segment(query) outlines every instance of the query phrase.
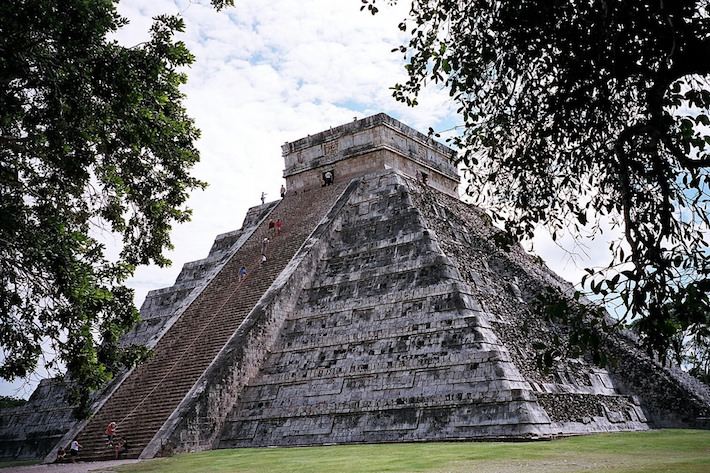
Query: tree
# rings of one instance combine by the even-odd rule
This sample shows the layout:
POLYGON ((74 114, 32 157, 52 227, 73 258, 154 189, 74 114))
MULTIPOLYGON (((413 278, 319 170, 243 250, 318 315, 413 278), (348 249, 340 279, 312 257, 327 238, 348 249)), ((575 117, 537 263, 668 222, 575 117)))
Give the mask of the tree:
POLYGON ((17 398, 9 396, 0 396, 0 409, 3 409, 17 407, 25 405, 27 402, 27 400, 17 398))
MULTIPOLYGON (((188 220, 191 212, 184 205, 190 191, 206 185, 189 174, 200 158, 193 141, 200 135, 182 105, 183 94, 178 90, 187 78, 180 70, 194 61, 183 43, 172 38, 185 27, 180 17, 157 16, 148 43, 128 48, 106 37, 128 22, 116 13, 116 0, 16 0, 0 4, 0 315, 1 377, 10 380, 32 372, 47 349, 56 353, 56 358, 46 360, 50 368, 66 367, 71 383, 69 401, 79 406, 75 412, 86 417, 90 392, 103 386, 117 371, 138 361, 146 352, 139 347, 119 348, 116 340, 139 320, 130 289, 123 284, 138 264, 170 264, 163 252, 171 247, 169 232, 173 224, 188 220), (119 236, 123 244, 119 258, 110 261, 99 238, 105 231, 119 236)), ((218 9, 232 2, 214 0, 218 9)))
MULTIPOLYGON (((399 25, 412 38, 398 49, 405 57, 408 81, 393 88, 396 99, 414 106, 425 83, 440 84, 448 90, 463 121, 460 133, 452 141, 461 148, 460 163, 466 172, 467 190, 517 240, 531 238, 537 227, 545 226, 554 238, 568 229, 580 236, 582 230, 598 237, 606 220, 623 235, 611 245, 612 261, 602 270, 590 268, 583 284, 586 289, 606 299, 617 296, 627 309, 626 320, 636 320, 646 346, 656 353, 664 354, 680 327, 702 327, 694 317, 707 312, 709 302, 708 197, 710 74, 710 24, 707 0, 573 0, 542 2, 527 0, 414 0, 409 18, 399 25)), ((363 7, 376 14, 375 0, 362 0, 363 7)))

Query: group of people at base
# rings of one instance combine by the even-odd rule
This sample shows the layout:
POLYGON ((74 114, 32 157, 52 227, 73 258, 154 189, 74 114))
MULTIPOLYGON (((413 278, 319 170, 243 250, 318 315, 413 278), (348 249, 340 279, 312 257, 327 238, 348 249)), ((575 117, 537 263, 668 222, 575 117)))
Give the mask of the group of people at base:
MULTIPOLYGON (((82 447, 76 439, 71 442, 69 448, 68 446, 70 456, 72 463, 75 463, 79 454, 79 451, 82 447)), ((66 451, 64 447, 60 447, 57 453, 57 457, 55 461, 59 462, 65 459, 66 455, 66 451)))
MULTIPOLYGON (((114 439, 116 435, 117 426, 116 422, 112 422, 107 425, 106 432, 107 442, 106 447, 108 448, 112 447, 114 451, 114 458, 119 460, 119 455, 128 451, 130 447, 126 438, 125 437, 121 438, 114 444, 114 439)), ((74 438, 69 447, 69 453, 72 463, 76 462, 79 455, 79 451, 84 447, 74 438)), ((59 462, 65 459, 66 455, 66 450, 62 447, 60 447, 57 453, 57 457, 55 462, 59 462)))

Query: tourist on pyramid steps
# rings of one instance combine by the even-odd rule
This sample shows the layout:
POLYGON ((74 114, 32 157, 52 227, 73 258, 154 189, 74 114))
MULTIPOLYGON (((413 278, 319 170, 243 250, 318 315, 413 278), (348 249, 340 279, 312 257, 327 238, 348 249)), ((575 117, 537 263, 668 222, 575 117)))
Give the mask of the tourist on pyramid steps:
POLYGON ((270 236, 271 235, 273 235, 275 228, 275 223, 273 219, 270 219, 268 227, 270 236))
POLYGON ((110 447, 112 444, 112 442, 116 432, 116 423, 114 422, 110 422, 112 423, 109 423, 106 429, 107 443, 110 447))
POLYGON ((79 451, 82 447, 77 440, 73 440, 70 447, 70 454, 72 462, 73 463, 75 463, 79 454, 79 451))
POLYGON ((130 448, 129 444, 125 438, 122 438, 115 447, 115 459, 118 460, 121 453, 126 453, 130 448))
POLYGON ((65 458, 66 452, 64 448, 65 447, 60 447, 57 452, 57 458, 56 456, 55 462, 59 462, 63 460, 65 458))
POLYGON ((265 202, 265 198, 266 194, 267 193, 263 192, 261 194, 261 200, 262 206, 265 202))
POLYGON ((262 253, 264 253, 268 247, 269 243, 269 238, 265 236, 262 242, 262 253))
POLYGON ((277 219, 275 223, 276 234, 279 235, 280 235, 282 228, 282 222, 279 220, 281 219, 277 219))
POLYGON ((285 197, 286 189, 283 184, 282 186, 281 184, 280 193, 282 200, 285 197))
POLYGON ((239 271, 239 281, 242 282, 246 278, 247 272, 245 267, 243 266, 242 266, 239 271))
POLYGON ((261 258, 260 265, 264 265, 262 264, 266 263, 267 259, 266 255, 262 253, 261 258))
POLYGON ((324 178, 324 186, 329 186, 333 184, 333 175, 331 171, 326 171, 323 176, 324 178))

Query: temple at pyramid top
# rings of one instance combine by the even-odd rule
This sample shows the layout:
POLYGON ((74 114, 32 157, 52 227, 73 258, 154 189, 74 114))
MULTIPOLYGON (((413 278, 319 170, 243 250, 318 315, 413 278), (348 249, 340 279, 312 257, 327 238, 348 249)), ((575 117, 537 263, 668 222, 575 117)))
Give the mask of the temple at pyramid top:
POLYGON ((455 151, 383 113, 375 115, 346 124, 282 145, 282 153, 285 160, 284 178, 288 189, 296 192, 322 186, 334 181, 341 181, 385 169, 395 169, 424 181, 432 187, 449 195, 458 196, 459 175, 452 161, 455 151))

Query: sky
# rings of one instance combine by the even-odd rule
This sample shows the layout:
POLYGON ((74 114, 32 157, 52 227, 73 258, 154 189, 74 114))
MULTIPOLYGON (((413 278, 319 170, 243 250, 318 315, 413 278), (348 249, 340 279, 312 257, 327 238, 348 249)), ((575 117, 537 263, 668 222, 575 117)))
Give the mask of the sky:
MULTIPOLYGON (((188 82, 182 89, 185 95, 184 105, 202 133, 196 145, 201 154, 201 161, 194 169, 194 176, 209 183, 207 190, 195 190, 187 203, 194 213, 191 222, 174 226, 172 234, 174 249, 167 254, 174 264, 170 267, 140 267, 127 284, 135 290, 136 305, 140 307, 149 290, 172 286, 184 263, 205 258, 216 236, 240 228, 248 208, 260 204, 261 193, 266 192, 266 202, 278 199, 284 165, 281 150, 282 144, 361 118, 383 112, 419 131, 446 130, 459 122, 447 92, 431 86, 419 97, 419 106, 412 108, 393 100, 390 87, 406 79, 402 54, 391 50, 408 40, 397 26, 408 15, 409 1, 400 1, 395 7, 377 3, 381 11, 375 16, 360 10, 361 0, 235 0, 235 6, 218 12, 205 0, 121 0, 117 10, 131 22, 115 35, 124 46, 133 46, 147 40, 152 17, 162 14, 181 15, 187 30, 177 36, 195 56, 196 62, 187 70, 188 82)), ((585 266, 605 263, 602 241, 587 249, 577 248, 576 260, 542 235, 534 241, 534 251, 555 271, 569 281, 578 282, 585 266)), ((29 383, 0 381, 0 394, 28 398, 37 379, 36 375, 29 383)), ((571 249, 571 239, 563 238, 562 244, 571 249)), ((117 247, 117 243, 108 238, 107 245, 117 247)))

